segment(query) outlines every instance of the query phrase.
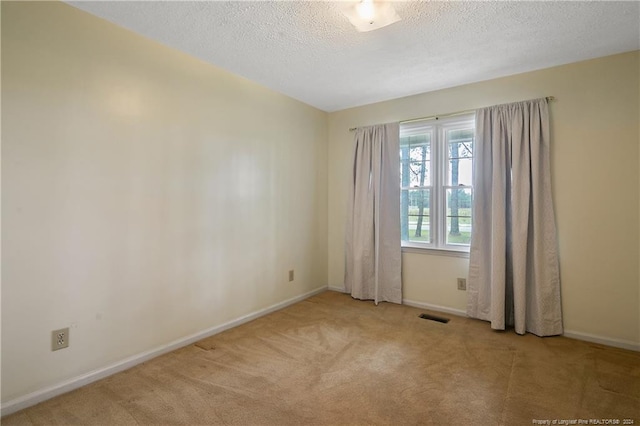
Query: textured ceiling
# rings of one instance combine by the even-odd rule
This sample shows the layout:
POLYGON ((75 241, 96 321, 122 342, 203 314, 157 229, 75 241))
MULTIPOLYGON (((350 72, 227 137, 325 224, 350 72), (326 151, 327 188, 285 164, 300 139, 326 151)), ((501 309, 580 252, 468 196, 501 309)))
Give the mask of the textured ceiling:
POLYGON ((316 1, 203 2, 105 1, 101 2, 67 2, 72 5, 169 46, 173 47, 325 111, 331 111, 597 57, 640 49, 640 2, 537 2, 496 1, 486 2, 393 2, 402 20, 388 27, 365 33, 357 32, 340 12, 345 3, 316 1))

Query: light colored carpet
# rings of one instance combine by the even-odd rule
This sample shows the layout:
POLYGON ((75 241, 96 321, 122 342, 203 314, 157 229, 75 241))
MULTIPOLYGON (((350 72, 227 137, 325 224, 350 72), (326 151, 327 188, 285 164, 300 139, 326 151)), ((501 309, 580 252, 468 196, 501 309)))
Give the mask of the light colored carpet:
POLYGON ((262 425, 407 425, 426 424, 449 425, 532 425, 534 420, 581 420, 632 419, 640 425, 640 354, 559 337, 547 338, 491 331, 488 323, 452 316, 448 325, 418 318, 422 310, 404 306, 357 301, 347 295, 328 291, 282 310, 155 359, 131 369, 2 419, 2 425, 62 424, 69 425, 187 424, 262 425))

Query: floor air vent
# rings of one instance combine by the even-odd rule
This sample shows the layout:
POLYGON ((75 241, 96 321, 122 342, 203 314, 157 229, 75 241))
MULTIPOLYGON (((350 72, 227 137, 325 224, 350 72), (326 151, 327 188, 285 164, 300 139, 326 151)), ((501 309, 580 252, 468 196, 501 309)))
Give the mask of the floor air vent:
POLYGON ((418 316, 421 318, 426 319, 442 323, 448 323, 450 320, 447 318, 441 317, 423 313, 418 316))

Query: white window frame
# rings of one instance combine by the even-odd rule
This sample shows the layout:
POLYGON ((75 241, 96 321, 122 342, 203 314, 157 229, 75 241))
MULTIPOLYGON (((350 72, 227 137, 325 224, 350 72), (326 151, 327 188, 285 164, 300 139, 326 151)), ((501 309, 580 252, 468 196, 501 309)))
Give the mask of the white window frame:
MULTIPOLYGON (((400 137, 431 132, 431 142, 430 174, 431 191, 430 195, 429 230, 431 239, 431 243, 402 240, 402 248, 434 250, 440 252, 450 252, 463 254, 468 253, 470 248, 468 244, 447 244, 446 197, 447 189, 454 188, 446 183, 449 165, 446 132, 452 130, 468 129, 471 125, 475 130, 475 114, 467 114, 458 116, 445 118, 437 118, 420 121, 413 121, 409 123, 400 123, 400 137)), ((455 188, 470 188, 473 200, 473 185, 460 185, 455 188)), ((475 154, 472 161, 475 168, 475 154)))

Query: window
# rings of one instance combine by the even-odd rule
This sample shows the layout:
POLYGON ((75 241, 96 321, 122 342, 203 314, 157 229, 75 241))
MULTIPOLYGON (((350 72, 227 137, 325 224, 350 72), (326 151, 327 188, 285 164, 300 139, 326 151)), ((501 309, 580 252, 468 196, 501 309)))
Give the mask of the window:
POLYGON ((473 115, 446 119, 435 119, 401 124, 400 130, 401 198, 401 234, 403 246, 465 251, 469 250, 472 224, 471 220, 473 189, 472 185, 475 124, 473 115))

